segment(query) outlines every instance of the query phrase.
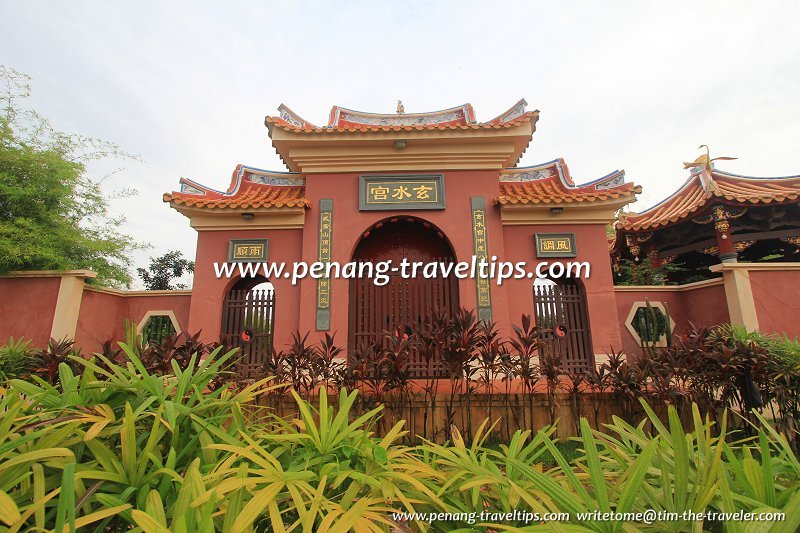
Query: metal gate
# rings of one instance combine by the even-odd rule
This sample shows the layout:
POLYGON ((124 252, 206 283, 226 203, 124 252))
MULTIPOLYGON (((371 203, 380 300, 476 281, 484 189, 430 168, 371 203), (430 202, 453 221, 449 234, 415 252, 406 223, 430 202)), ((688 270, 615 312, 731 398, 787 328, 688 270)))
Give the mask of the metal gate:
MULTIPOLYGON (((376 286, 370 278, 353 278, 350 284, 350 304, 349 345, 353 348, 366 343, 373 344, 381 342, 384 332, 393 332, 397 328, 410 334, 417 330, 423 320, 429 317, 436 308, 450 315, 459 309, 458 292, 458 281, 455 276, 428 278, 421 276, 405 279, 398 274, 393 274, 386 285, 376 286)), ((411 378, 419 379, 431 376, 442 377, 446 375, 440 367, 429 369, 427 363, 421 359, 414 359, 409 364, 408 368, 411 378)), ((453 264, 452 258, 430 260, 443 264, 453 264)))
POLYGON ((275 295, 274 290, 233 290, 229 291, 224 300, 222 317, 221 338, 220 342, 225 346, 231 348, 236 347, 240 348, 239 358, 235 366, 236 372, 243 377, 257 377, 261 372, 264 364, 273 347, 273 333, 275 310, 275 295))
POLYGON ((593 355, 585 295, 581 286, 577 284, 551 284, 549 285, 534 285, 533 294, 536 324, 540 330, 540 337, 561 356, 564 372, 589 370, 593 364, 593 355))

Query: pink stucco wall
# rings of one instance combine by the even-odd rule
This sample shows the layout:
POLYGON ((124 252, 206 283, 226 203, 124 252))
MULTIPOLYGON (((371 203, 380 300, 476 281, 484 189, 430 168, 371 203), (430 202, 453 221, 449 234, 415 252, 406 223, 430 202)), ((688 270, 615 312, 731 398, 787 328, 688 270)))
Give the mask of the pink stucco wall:
POLYGON ((32 339, 32 344, 36 346, 43 346, 47 344, 53 323, 53 318, 60 285, 60 278, 21 277, 17 278, 0 278, 0 344, 5 344, 11 337, 32 339))
MULTIPOLYGON (((186 292, 121 293, 88 287, 84 290, 75 336, 76 346, 86 353, 97 351, 106 339, 123 339, 125 319, 140 322, 147 311, 174 311, 181 330, 193 334, 202 329, 204 341, 218 340, 221 306, 221 296, 235 280, 218 280, 201 266, 195 274, 195 288, 191 294, 186 292)), ((610 291, 610 273, 597 267, 603 262, 593 262, 592 276, 586 283, 594 353, 606 353, 613 349, 635 354, 640 352, 639 344, 624 325, 634 301, 663 302, 668 308, 677 333, 685 332, 691 323, 701 327, 730 322, 724 288, 721 281, 681 287, 618 287, 610 291)), ((60 283, 60 277, 20 277, 16 278, 0 278, 0 343, 5 343, 10 336, 30 338, 34 346, 43 347, 49 339, 60 283)), ((750 277, 760 329, 763 333, 785 333, 791 337, 800 337, 800 319, 797 312, 800 299, 800 270, 752 271, 750 277)), ((276 347, 283 348, 297 328, 313 329, 313 293, 309 287, 293 286, 286 280, 274 280, 276 286, 278 318, 282 328, 276 328, 276 347)), ((493 289, 493 297, 507 304, 506 310, 495 317, 506 328, 518 320, 518 315, 531 313, 531 288, 527 279, 493 289)), ((277 230, 271 237, 271 260, 292 262, 303 256, 304 248, 300 230, 277 230)), ((530 228, 519 226, 498 230, 496 242, 516 243, 506 249, 505 260, 528 260, 533 252, 530 228)), ((224 259, 221 252, 231 235, 210 231, 201 237, 198 249, 198 266, 224 259)), ((333 331, 340 331, 340 340, 346 339, 346 313, 339 306, 333 317, 333 331)), ((462 287, 467 305, 474 304, 474 286, 462 287)), ((578 234, 578 243, 591 241, 593 228, 585 227, 586 234, 578 234)), ((470 249, 460 242, 456 253, 461 255, 470 249)), ((345 287, 340 287, 337 295, 346 299, 345 287)), ((349 251, 343 250, 340 259, 348 260, 349 251)), ((352 229, 361 224, 341 224, 352 229)), ((309 257, 313 250, 305 250, 309 257)))
MULTIPOLYGON (((619 346, 621 342, 619 328, 615 313, 609 312, 615 305, 611 264, 609 258, 604 224, 586 224, 569 226, 568 231, 575 233, 578 257, 567 259, 537 259, 535 247, 535 233, 559 233, 565 231, 565 226, 538 224, 534 225, 503 226, 503 230, 506 246, 502 260, 516 263, 522 261, 527 262, 527 270, 533 273, 540 262, 588 262, 591 268, 589 278, 579 280, 585 291, 593 352, 597 354, 606 353, 610 347, 619 346)), ((507 279, 503 285, 507 287, 509 306, 509 312, 512 322, 518 324, 522 314, 533 315, 533 279, 507 279)))
POLYGON ((125 313, 125 298, 119 295, 85 289, 83 295, 76 332, 76 344, 85 353, 90 353, 99 350, 103 342, 108 339, 123 339, 123 324, 125 313))
POLYGON ((800 270, 774 271, 764 271, 754 270, 749 273, 760 331, 767 333, 785 333, 790 337, 800 337, 800 270))
POLYGON ((124 295, 88 289, 84 291, 75 338, 76 344, 84 353, 91 353, 100 349, 104 341, 109 339, 120 340, 124 338, 124 321, 140 322, 147 311, 173 311, 182 331, 187 331, 189 320, 189 311, 191 295, 182 293, 145 295, 140 293, 124 295))
POLYGON ((625 326, 625 322, 635 302, 647 301, 664 303, 669 312, 670 318, 674 325, 674 333, 679 334, 685 332, 691 324, 700 327, 725 323, 730 321, 723 284, 703 284, 678 290, 672 287, 617 287, 615 291, 616 297, 617 317, 621 335, 621 346, 613 347, 617 349, 621 348, 626 354, 639 354, 642 348, 625 326))
MULTIPOLYGON (((290 271, 292 263, 302 261, 301 251, 303 240, 302 229, 275 229, 268 230, 210 231, 199 232, 192 298, 188 328, 192 334, 202 330, 202 340, 209 342, 219 341, 222 318, 223 301, 227 291, 238 281, 238 277, 231 279, 217 278, 213 266, 215 262, 222 263, 228 261, 228 244, 231 239, 269 238, 269 262, 286 262, 290 271)), ((299 320, 301 301, 306 307, 314 308, 314 294, 301 298, 300 285, 292 285, 291 280, 279 277, 271 280, 275 291, 275 347, 282 350, 291 340, 291 334, 300 328, 299 320)), ((311 328, 306 325, 304 331, 314 328, 312 323, 311 328)))

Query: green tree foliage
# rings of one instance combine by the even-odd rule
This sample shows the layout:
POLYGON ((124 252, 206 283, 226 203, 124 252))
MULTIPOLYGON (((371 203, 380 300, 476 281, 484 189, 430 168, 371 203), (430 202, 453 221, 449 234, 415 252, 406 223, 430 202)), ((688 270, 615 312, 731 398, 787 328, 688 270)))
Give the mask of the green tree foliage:
MULTIPOLYGON (((55 130, 47 120, 35 111, 21 107, 19 103, 30 95, 30 77, 0 64, 0 86, 3 111, 0 117, 0 275, 17 270, 51 270, 90 269, 97 272, 97 282, 115 286, 128 286, 131 279, 127 268, 129 252, 143 247, 117 230, 125 219, 109 215, 108 198, 101 188, 102 180, 88 176, 86 165, 90 162, 110 158, 132 158, 112 143, 55 130)), ((135 191, 121 191, 122 196, 133 195, 135 191)))
POLYGON ((653 265, 651 261, 647 260, 637 262, 627 259, 622 259, 614 272, 614 285, 662 285, 675 284, 669 282, 669 275, 673 272, 678 272, 684 270, 681 266, 670 263, 662 264, 657 266, 653 265))
POLYGON ((184 258, 181 252, 176 250, 172 250, 159 257, 154 258, 150 258, 149 269, 141 268, 137 268, 138 275, 148 290, 168 290, 183 289, 187 288, 187 284, 181 283, 177 283, 173 284, 173 280, 182 276, 186 273, 193 272, 194 268, 194 262, 184 258))

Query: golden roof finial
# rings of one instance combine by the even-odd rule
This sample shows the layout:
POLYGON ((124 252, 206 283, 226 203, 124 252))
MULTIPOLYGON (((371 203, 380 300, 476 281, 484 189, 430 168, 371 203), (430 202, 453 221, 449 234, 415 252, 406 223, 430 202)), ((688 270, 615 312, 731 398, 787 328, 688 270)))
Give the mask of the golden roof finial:
POLYGON ((397 105, 396 113, 398 114, 402 114, 405 112, 404 107, 404 106, 401 100, 398 100, 397 105))
POLYGON ((710 151, 708 145, 701 145, 697 149, 701 149, 705 148, 706 153, 702 155, 697 158, 692 162, 688 163, 684 162, 684 168, 689 169, 701 166, 706 170, 711 171, 712 169, 712 162, 718 160, 734 160, 738 158, 732 157, 722 157, 710 158, 710 151))

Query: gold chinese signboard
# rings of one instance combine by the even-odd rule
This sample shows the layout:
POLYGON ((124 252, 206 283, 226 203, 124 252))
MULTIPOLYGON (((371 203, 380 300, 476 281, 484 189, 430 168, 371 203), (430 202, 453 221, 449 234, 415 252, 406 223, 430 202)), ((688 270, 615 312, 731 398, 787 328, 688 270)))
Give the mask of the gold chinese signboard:
POLYGON ((262 262, 267 260, 268 252, 268 239, 249 239, 245 240, 230 240, 228 257, 230 262, 262 262))
MULTIPOLYGON (((488 260, 488 248, 486 222, 485 199, 482 197, 471 197, 474 254, 479 262, 488 260)), ((491 301, 490 280, 485 277, 476 276, 477 302, 477 308, 479 320, 491 321, 491 301)))
POLYGON ((359 206, 360 210, 388 210, 445 209, 443 175, 394 175, 392 176, 360 176, 360 185, 359 206))
MULTIPOLYGON (((330 199, 320 199, 320 206, 319 233, 319 243, 318 258, 321 263, 327 263, 331 261, 332 237, 332 213, 333 201, 330 199)), ((321 277, 317 282, 316 327, 317 331, 326 331, 330 329, 330 279, 326 277, 321 277)))
POLYGON ((575 233, 543 234, 535 233, 536 251, 537 258, 558 257, 564 257, 573 258, 577 256, 575 233))

